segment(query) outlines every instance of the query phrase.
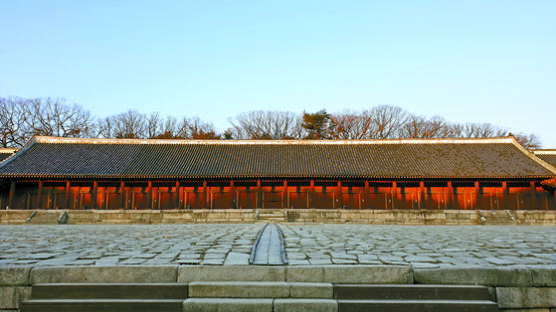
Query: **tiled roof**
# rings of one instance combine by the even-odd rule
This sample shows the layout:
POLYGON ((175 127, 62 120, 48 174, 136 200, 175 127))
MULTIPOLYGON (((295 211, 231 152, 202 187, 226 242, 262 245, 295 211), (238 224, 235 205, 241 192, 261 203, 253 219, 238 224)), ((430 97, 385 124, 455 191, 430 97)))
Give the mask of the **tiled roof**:
POLYGON ((549 150, 536 150, 532 152, 539 158, 543 160, 549 164, 556 167, 556 149, 553 149, 549 150))
POLYGON ((18 149, 6 148, 0 148, 0 162, 1 162, 14 154, 17 150, 18 149))
POLYGON ((227 141, 76 139, 44 137, 36 137, 13 157, 0 165, 0 177, 71 177, 144 178, 242 178, 256 177, 389 178, 534 178, 543 177, 552 178, 556 176, 556 169, 542 161, 526 150, 511 137, 488 139, 379 140, 357 141, 227 141))

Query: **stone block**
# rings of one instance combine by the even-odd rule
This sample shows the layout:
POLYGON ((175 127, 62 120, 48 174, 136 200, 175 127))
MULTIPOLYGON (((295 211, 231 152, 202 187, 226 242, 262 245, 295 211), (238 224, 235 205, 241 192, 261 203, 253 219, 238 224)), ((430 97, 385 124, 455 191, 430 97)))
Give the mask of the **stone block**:
POLYGON ((533 280, 533 286, 541 287, 545 287, 556 286, 556 266, 540 266, 538 267, 531 267, 532 274, 533 280))
POLYGON ((290 297, 295 298, 333 298, 333 285, 330 283, 289 283, 290 288, 289 291, 290 297))
POLYGON ((209 298, 192 298, 184 301, 183 306, 183 312, 235 312, 239 311, 246 312, 273 312, 273 299, 244 299, 222 298, 213 299, 209 298))
POLYGON ((31 272, 32 267, 7 267, 5 268, 0 268, 0 286, 12 286, 25 285, 29 285, 30 272, 31 272))
POLYGON ((496 290, 498 304, 500 308, 552 308, 556 307, 556 287, 497 287, 496 290))
POLYGON ((13 286, 0 286, 0 308, 5 309, 18 309, 21 302, 30 298, 31 294, 31 287, 13 286))
POLYGON ((378 284, 413 284, 413 269, 409 266, 366 266, 360 265, 356 266, 342 265, 335 265, 333 266, 323 266, 324 274, 324 281, 331 283, 355 283, 378 284))
MULTIPOLYGON (((499 311, 506 312, 552 312, 550 309, 546 308, 540 308, 538 309, 502 309, 499 311)), ((553 310, 556 311, 556 309, 553 310)))
POLYGON ((190 298, 285 298, 289 297, 289 284, 285 282, 241 282, 237 281, 229 282, 191 282, 189 285, 189 289, 188 294, 190 298))
POLYGON ((52 267, 36 268, 31 271, 31 284, 44 283, 143 283, 152 283, 175 282, 177 279, 177 266, 95 266, 77 267, 52 267))
POLYGON ((293 312, 291 311, 300 312, 337 312, 338 310, 337 302, 335 300, 325 299, 275 299, 274 302, 274 312, 293 312))
POLYGON ((178 282, 185 283, 196 281, 278 281, 285 281, 285 267, 271 266, 241 266, 229 265, 227 266, 180 266, 178 270, 178 282))
POLYGON ((301 266, 299 267, 287 267, 286 278, 287 282, 324 282, 324 268, 321 266, 301 266))
POLYGON ((415 268, 414 275, 416 284, 471 284, 489 286, 532 286, 532 274, 529 268, 515 266, 517 267, 505 267, 501 268, 491 267, 453 267, 426 269, 427 268, 415 268))

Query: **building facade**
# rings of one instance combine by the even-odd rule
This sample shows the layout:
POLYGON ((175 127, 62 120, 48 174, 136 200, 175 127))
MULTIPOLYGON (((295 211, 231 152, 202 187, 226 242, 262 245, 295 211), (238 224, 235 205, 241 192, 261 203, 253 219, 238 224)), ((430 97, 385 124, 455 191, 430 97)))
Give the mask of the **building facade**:
POLYGON ((383 209, 412 209, 555 210, 556 167, 522 147, 513 137, 481 139, 437 139, 338 141, 263 141, 85 139, 36 137, 15 154, 0 163, 0 206, 4 209, 245 209, 251 208, 383 209))

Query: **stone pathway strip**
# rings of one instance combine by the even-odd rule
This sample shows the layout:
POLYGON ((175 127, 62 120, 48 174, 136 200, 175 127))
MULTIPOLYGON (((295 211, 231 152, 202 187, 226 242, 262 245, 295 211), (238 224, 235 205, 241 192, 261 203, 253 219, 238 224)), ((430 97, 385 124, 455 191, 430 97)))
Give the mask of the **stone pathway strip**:
MULTIPOLYGON (((556 266, 556 227, 550 226, 381 226, 359 225, 293 225, 281 224, 280 228, 284 235, 284 245, 289 266, 326 265, 409 265, 414 268, 461 267, 478 266, 482 267, 533 266, 543 265, 556 266)), ((162 265, 209 266, 248 265, 257 237, 265 225, 261 224, 189 224, 185 225, 36 225, 0 226, 0 267, 25 266, 39 267, 50 266, 119 266, 126 265, 158 266, 162 265)), ((268 231, 273 232, 277 229, 272 226, 268 231)), ((267 255, 277 254, 268 250, 267 255)))
POLYGON ((282 265, 287 264, 287 262, 284 250, 282 233, 279 227, 275 224, 267 224, 259 236, 253 249, 253 252, 250 263, 257 265, 282 265))

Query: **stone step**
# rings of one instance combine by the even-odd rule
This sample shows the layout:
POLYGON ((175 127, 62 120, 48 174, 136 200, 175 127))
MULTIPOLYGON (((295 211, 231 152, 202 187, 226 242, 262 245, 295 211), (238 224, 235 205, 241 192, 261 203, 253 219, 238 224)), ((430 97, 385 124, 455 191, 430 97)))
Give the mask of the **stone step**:
POLYGON ((35 299, 183 299, 187 298, 188 290, 187 284, 177 283, 151 283, 147 284, 125 283, 58 283, 56 284, 37 284, 32 286, 32 298, 35 299))
POLYGON ((114 299, 78 299, 74 300, 68 299, 59 299, 57 300, 28 300, 22 303, 20 307, 20 312, 96 312, 100 311, 105 312, 138 312, 142 311, 149 312, 155 311, 160 312, 182 312, 183 299, 177 300, 140 300, 136 299, 132 300, 114 299))
POLYGON ((459 312, 499 312, 498 307, 496 303, 486 300, 475 300, 471 301, 467 300, 337 300, 338 306, 338 312, 365 312, 369 311, 378 312, 459 312))
POLYGON ((191 282, 189 285, 189 292, 188 294, 190 298, 322 298, 331 299, 333 296, 333 286, 329 283, 305 283, 283 282, 237 282, 233 281, 227 282, 205 282, 191 282))
POLYGON ((183 312, 212 312, 216 311, 227 312, 237 311, 246 312, 293 312, 297 311, 312 312, 338 312, 336 300, 326 299, 271 299, 267 298, 263 299, 259 298, 255 299, 243 298, 192 298, 183 301, 183 312))
POLYGON ((349 284, 343 284, 339 285, 334 285, 334 299, 374 299, 397 300, 405 299, 410 300, 417 299, 422 300, 490 300, 494 299, 489 292, 488 287, 471 285, 371 285, 349 284))

